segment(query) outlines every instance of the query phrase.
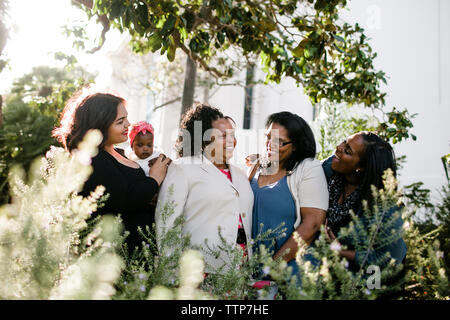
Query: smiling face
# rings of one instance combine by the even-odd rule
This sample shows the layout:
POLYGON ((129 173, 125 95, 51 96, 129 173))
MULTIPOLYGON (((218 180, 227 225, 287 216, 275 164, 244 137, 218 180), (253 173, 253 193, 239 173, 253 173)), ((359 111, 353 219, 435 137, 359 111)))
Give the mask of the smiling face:
POLYGON ((340 144, 336 149, 335 154, 331 166, 333 170, 342 174, 351 174, 363 169, 360 165, 361 155, 363 155, 365 147, 364 143, 364 139, 362 134, 358 133, 351 136, 340 144))
POLYGON ((133 141, 132 148, 137 157, 141 159, 145 159, 152 155, 153 151, 153 136, 150 132, 146 132, 144 135, 141 131, 140 133, 138 133, 133 141))
POLYGON ((213 147, 211 151, 211 155, 215 163, 226 164, 232 158, 235 147, 237 142, 235 136, 235 129, 231 121, 225 118, 221 118, 212 122, 213 132, 212 138, 211 147, 213 147))
POLYGON ((286 160, 290 158, 294 150, 295 150, 290 138, 289 137, 287 129, 283 126, 275 122, 270 124, 265 133, 266 137, 266 147, 267 153, 269 160, 274 161, 278 161, 282 168, 286 160))
POLYGON ((127 112, 125 107, 122 103, 117 106, 117 114, 116 118, 113 122, 108 129, 108 137, 105 145, 112 145, 124 142, 128 140, 128 128, 130 124, 127 118, 127 112))

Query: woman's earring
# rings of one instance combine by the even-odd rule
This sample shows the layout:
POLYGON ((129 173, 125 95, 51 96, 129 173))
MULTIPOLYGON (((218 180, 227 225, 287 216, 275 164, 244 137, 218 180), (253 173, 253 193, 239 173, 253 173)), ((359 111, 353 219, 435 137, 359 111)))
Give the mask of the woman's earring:
POLYGON ((356 173, 359 173, 360 171, 360 169, 356 169, 356 173))

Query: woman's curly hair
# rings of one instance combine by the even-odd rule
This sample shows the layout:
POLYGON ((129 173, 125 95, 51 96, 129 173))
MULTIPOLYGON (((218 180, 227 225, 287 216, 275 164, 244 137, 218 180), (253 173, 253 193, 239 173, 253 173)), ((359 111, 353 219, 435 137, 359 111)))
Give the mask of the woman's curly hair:
POLYGON ((206 146, 211 143, 208 139, 204 139, 205 133, 212 128, 212 122, 224 117, 223 113, 218 109, 207 104, 195 103, 185 114, 182 119, 180 126, 180 130, 175 147, 180 157, 192 156, 201 154, 206 146))

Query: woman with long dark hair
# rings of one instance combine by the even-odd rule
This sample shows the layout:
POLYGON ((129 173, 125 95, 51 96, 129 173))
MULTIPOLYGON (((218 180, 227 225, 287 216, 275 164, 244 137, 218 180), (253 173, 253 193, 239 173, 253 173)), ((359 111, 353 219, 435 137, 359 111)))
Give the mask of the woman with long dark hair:
MULTIPOLYGON (((394 152, 390 144, 374 133, 363 131, 349 137, 336 147, 335 154, 326 160, 322 164, 328 183, 330 198, 326 224, 328 233, 331 239, 335 239, 341 228, 348 226, 351 220, 350 209, 358 216, 361 217, 363 222, 369 223, 364 216, 362 201, 366 200, 370 209, 374 202, 371 188, 373 184, 378 190, 384 189, 383 174, 389 168, 396 176, 396 165, 394 152)), ((350 262, 350 269, 356 271, 360 269, 362 261, 365 260, 365 265, 380 264, 380 258, 389 252, 391 257, 398 262, 402 262, 406 254, 406 246, 400 235, 397 240, 387 245, 375 248, 370 252, 360 252, 354 250, 354 244, 351 238, 346 238, 340 241, 348 246, 348 250, 341 250, 340 254, 350 262)), ((401 235, 401 230, 403 223, 402 218, 398 217, 392 227, 396 234, 401 235)), ((383 221, 388 221, 400 207, 396 206, 385 212, 383 221)))
POLYGON ((81 90, 69 100, 64 109, 61 118, 61 126, 53 130, 53 136, 57 138, 67 151, 72 152, 78 145, 89 130, 97 129, 103 134, 103 139, 99 146, 98 154, 92 160, 93 171, 84 186, 80 194, 87 197, 98 185, 103 185, 106 189, 104 194, 110 194, 103 207, 99 208, 95 214, 121 214, 125 229, 131 233, 126 240, 129 250, 140 244, 137 228, 139 226, 151 225, 154 221, 154 210, 150 205, 150 201, 156 193, 166 174, 170 159, 161 155, 150 169, 150 177, 147 177, 139 165, 123 156, 113 145, 127 141, 129 123, 127 118, 126 101, 121 97, 107 93, 83 94, 81 90))
POLYGON ((285 234, 276 239, 273 247, 269 241, 264 241, 255 245, 257 249, 261 243, 274 253, 274 259, 281 257, 293 268, 293 275, 297 275, 299 281, 298 268, 295 258, 298 246, 293 234, 295 230, 307 245, 312 243, 325 220, 326 211, 328 207, 328 195, 326 181, 320 162, 315 159, 316 151, 316 145, 313 133, 306 121, 299 116, 289 112, 279 112, 269 116, 266 123, 266 139, 267 165, 262 160, 252 168, 250 176, 252 189, 254 194, 253 221, 252 233, 254 238, 270 229, 274 229, 284 222, 285 234))

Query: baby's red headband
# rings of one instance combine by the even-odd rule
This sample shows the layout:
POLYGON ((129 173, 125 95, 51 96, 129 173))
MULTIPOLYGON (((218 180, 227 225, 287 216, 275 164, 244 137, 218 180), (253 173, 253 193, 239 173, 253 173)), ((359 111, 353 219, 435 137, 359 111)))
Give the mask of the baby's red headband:
POLYGON ((154 129, 151 124, 148 123, 144 121, 140 121, 132 126, 132 128, 129 133, 130 143, 130 145, 131 147, 135 138, 138 133, 143 132, 143 134, 147 134, 145 133, 150 132, 153 136, 154 134, 154 129))

